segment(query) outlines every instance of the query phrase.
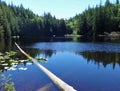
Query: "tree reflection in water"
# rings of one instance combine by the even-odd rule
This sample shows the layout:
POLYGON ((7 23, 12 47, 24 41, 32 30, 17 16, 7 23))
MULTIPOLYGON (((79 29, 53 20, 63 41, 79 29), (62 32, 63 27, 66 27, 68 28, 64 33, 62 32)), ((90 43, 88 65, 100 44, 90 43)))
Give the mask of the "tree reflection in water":
MULTIPOLYGON (((26 57, 22 54, 20 53, 14 44, 15 41, 17 41, 22 47, 25 51, 33 57, 36 58, 34 57, 39 57, 39 56, 43 57, 48 58, 52 57, 52 55, 57 53, 58 52, 57 50, 53 50, 54 48, 52 50, 52 48, 48 50, 46 49, 42 49, 42 50, 38 48, 26 48, 26 45, 32 45, 35 43, 29 42, 27 43, 29 44, 26 44, 27 42, 24 43, 24 41, 20 42, 22 41, 14 40, 7 40, 1 39, 0 42, 0 52, 12 51, 16 51, 19 52, 17 56, 18 57, 21 59, 24 59, 25 61, 26 57)), ((87 59, 88 62, 91 62, 92 61, 99 66, 101 65, 99 64, 103 64, 104 68, 105 67, 110 64, 112 64, 113 68, 114 69, 117 64, 120 65, 120 54, 119 52, 115 52, 109 51, 110 52, 104 51, 97 51, 99 50, 94 51, 90 51, 86 49, 86 51, 80 51, 76 49, 72 51, 74 52, 72 53, 79 54, 81 56, 82 56, 86 59, 87 59)), ((83 43, 81 44, 79 44, 79 46, 77 44, 78 49, 82 47, 85 48, 82 46, 87 44, 83 43)), ((99 47, 99 43, 98 45, 94 44, 92 44, 93 46, 91 47, 96 47, 95 46, 99 47)), ((116 46, 120 46, 118 45, 113 46, 115 45, 112 46, 112 45, 108 47, 112 48, 111 47, 115 48, 116 46)), ((54 39, 54 41, 56 41, 60 40, 57 38, 57 40, 54 39)), ((88 47, 92 45, 87 45, 88 48, 90 48, 90 47, 88 47)), ((0 68, 1 69, 3 69, 2 65, 0 68)), ((70 39, 68 40, 66 41, 68 41, 72 40, 70 39)), ((102 47, 104 46, 100 46, 100 48, 102 47)), ((107 44, 104 45, 107 46, 107 44)), ((61 40, 64 41, 66 40, 61 40)), ((60 47, 63 48, 65 47, 60 47)), ((70 50, 65 50, 68 51, 70 50)), ((62 39, 64 39, 63 37, 62 39)), ((48 41, 47 39, 46 41, 48 41)), ((70 45, 69 47, 71 47, 70 45)), ((24 65, 26 65, 25 63, 24 65)))
POLYGON ((94 52, 87 51, 83 52, 78 52, 77 54, 83 55, 82 56, 86 59, 87 59, 88 62, 95 61, 93 62, 99 66, 100 63, 102 63, 104 67, 105 67, 110 64, 112 64, 114 70, 116 64, 119 64, 120 66, 120 53, 110 52, 94 52))
MULTIPOLYGON (((93 61, 96 65, 100 66, 101 63, 104 67, 107 67, 107 65, 112 64, 113 69, 115 69, 115 67, 117 64, 120 65, 120 53, 114 52, 104 52, 94 51, 96 52, 92 51, 94 52, 90 51, 87 51, 83 52, 76 52, 74 53, 81 55, 79 56, 83 56, 86 60, 87 58, 87 62, 89 62, 93 61)), ((35 57, 41 55, 41 54, 44 55, 45 58, 49 58, 52 57, 53 54, 56 54, 56 51, 50 50, 46 50, 32 49, 33 48, 29 49, 29 47, 26 51, 28 50, 28 54, 29 52, 31 56, 35 57)))

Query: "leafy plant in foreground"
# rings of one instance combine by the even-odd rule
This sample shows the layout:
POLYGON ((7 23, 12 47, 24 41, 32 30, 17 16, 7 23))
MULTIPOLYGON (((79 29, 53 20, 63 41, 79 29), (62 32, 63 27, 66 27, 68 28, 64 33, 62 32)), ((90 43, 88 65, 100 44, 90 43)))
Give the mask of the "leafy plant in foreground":
POLYGON ((16 91, 14 87, 14 84, 11 80, 11 75, 9 75, 6 77, 3 73, 1 76, 1 81, 0 85, 1 83, 0 90, 7 91, 16 91))

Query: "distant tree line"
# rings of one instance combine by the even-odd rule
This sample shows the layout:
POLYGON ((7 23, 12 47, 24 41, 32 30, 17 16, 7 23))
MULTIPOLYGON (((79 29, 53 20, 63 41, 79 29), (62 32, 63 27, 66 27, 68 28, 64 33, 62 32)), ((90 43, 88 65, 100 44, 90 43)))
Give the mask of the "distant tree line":
POLYGON ((14 6, 13 4, 9 5, 8 5, 4 2, 0 2, 0 38, 8 38, 12 36, 29 37, 50 37, 54 35, 55 36, 63 36, 67 34, 71 34, 72 32, 71 28, 69 27, 71 26, 67 26, 66 21, 63 19, 57 19, 54 17, 49 13, 44 13, 44 15, 42 16, 35 15, 31 10, 27 9, 25 9, 22 5, 18 6, 14 6))
POLYGON ((56 17, 51 15, 50 13, 44 13, 44 15, 43 16, 39 16, 35 14, 30 10, 29 9, 25 9, 22 5, 18 6, 12 5, 14 4, 8 5, 4 2, 0 2, 0 38, 8 38, 12 36, 29 37, 35 38, 38 37, 42 37, 63 36, 69 34, 78 35, 82 35, 89 38, 95 38, 100 35, 104 35, 106 33, 116 32, 120 32, 120 7, 119 0, 115 0, 117 1, 113 4, 108 0, 106 0, 105 4, 103 6, 101 1, 100 4, 95 7, 91 8, 89 5, 88 9, 83 12, 84 13, 79 14, 74 17, 67 20, 63 19, 56 19, 56 17))
POLYGON ((71 28, 75 29, 73 30, 77 32, 76 34, 85 35, 83 36, 88 37, 95 38, 100 35, 104 35, 106 33, 110 33, 114 31, 115 32, 120 32, 120 7, 119 0, 116 0, 116 2, 117 3, 113 4, 108 0, 106 0, 105 4, 103 6, 101 1, 100 4, 95 7, 92 8, 90 7, 81 14, 77 15, 73 18, 69 19, 69 25, 73 27, 71 28))

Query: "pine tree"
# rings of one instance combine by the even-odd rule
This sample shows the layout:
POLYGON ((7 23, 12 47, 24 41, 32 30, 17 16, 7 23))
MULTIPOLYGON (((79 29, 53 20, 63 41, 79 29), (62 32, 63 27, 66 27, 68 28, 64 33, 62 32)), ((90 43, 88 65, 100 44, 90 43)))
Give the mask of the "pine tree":
POLYGON ((119 4, 119 0, 116 0, 116 4, 119 4))
POLYGON ((111 4, 109 0, 106 0, 105 5, 106 6, 110 6, 111 4))

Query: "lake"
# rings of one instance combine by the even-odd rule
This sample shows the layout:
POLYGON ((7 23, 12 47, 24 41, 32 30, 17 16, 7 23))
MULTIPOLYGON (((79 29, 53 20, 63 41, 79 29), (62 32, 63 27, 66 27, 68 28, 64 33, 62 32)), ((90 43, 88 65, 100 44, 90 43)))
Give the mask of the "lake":
MULTIPOLYGON (((98 42, 92 41, 81 41, 76 39, 70 38, 48 38, 50 39, 45 39, 38 41, 31 41, 7 40, 0 40, 0 51, 3 52, 12 50, 16 51, 17 49, 15 45, 14 44, 15 41, 29 54, 35 58, 43 57, 49 59, 46 62, 42 61, 39 63, 41 64, 52 72, 65 82, 72 86, 78 91, 120 91, 120 42, 118 41, 96 41, 98 42)), ((24 63, 18 64, 15 68, 15 70, 8 70, 3 67, 0 67, 1 73, 6 75, 11 74, 12 80, 13 81, 15 85, 16 91, 60 91, 60 89, 42 72, 35 64, 27 62, 28 63, 24 63)), ((21 55, 21 59, 28 59, 23 55, 21 55)))

